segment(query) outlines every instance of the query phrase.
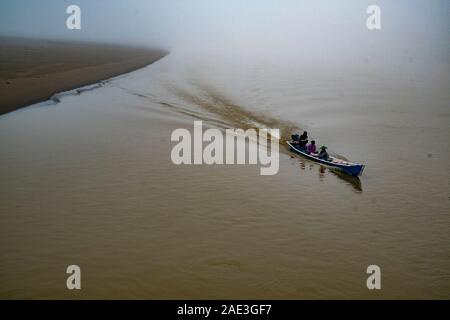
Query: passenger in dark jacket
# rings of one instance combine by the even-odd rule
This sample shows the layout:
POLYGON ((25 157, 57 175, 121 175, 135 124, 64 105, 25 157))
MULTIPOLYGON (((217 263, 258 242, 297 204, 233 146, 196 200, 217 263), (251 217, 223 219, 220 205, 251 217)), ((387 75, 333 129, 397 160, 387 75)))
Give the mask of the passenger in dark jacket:
POLYGON ((308 142, 308 136, 306 131, 305 130, 301 136, 300 136, 299 140, 298 145, 301 149, 306 150, 306 146, 308 142))
POLYGON ((326 152, 327 147, 325 146, 321 146, 320 150, 319 155, 318 154, 319 159, 325 160, 329 160, 329 155, 327 151, 326 152))

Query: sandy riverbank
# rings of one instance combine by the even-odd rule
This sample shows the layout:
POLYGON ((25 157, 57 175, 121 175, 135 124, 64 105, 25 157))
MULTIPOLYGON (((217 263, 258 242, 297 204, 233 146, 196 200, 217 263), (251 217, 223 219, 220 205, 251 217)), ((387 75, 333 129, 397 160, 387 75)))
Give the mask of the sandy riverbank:
POLYGON ((0 114, 4 114, 28 105, 49 99, 55 93, 72 89, 97 82, 115 76, 141 68, 152 63, 166 55, 166 51, 157 49, 139 48, 99 44, 79 43, 7 38, 2 38, 0 42, 0 114))

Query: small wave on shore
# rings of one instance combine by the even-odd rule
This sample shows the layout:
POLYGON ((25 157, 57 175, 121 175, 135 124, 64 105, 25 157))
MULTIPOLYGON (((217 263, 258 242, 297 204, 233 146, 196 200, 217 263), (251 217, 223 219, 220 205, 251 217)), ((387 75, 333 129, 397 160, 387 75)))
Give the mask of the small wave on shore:
POLYGON ((108 80, 104 80, 97 83, 85 86, 71 90, 60 92, 53 95, 51 97, 49 100, 55 103, 55 104, 60 103, 62 98, 69 96, 79 95, 85 92, 87 92, 100 88, 106 84, 108 80))

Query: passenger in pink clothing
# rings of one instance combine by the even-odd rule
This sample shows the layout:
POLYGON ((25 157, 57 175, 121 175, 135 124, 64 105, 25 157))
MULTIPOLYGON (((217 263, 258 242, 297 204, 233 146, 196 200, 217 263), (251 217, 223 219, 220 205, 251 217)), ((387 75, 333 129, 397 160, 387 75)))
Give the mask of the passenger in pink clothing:
POLYGON ((306 151, 308 154, 315 153, 316 153, 316 145, 314 140, 312 140, 310 144, 307 147, 306 151))

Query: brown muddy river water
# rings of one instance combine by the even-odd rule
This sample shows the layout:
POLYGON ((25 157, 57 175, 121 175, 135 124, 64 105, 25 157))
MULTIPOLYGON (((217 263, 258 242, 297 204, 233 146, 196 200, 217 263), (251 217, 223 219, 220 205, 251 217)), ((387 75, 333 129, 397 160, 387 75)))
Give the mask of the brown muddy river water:
POLYGON ((215 60, 189 61, 174 53, 148 67, 114 79, 93 90, 61 97, 59 103, 42 103, 0 117, 0 298, 136 298, 140 299, 251 298, 255 299, 450 298, 450 170, 449 149, 450 119, 448 74, 415 76, 398 73, 290 68, 259 61, 242 64, 232 60, 219 65, 215 60), (280 171, 274 176, 261 176, 258 165, 173 165, 170 156, 174 144, 170 138, 173 130, 179 128, 193 129, 193 120, 201 120, 207 128, 279 127, 286 138, 295 128, 304 129, 321 144, 329 146, 331 152, 367 166, 359 180, 342 175, 290 153, 284 145, 280 145, 280 171), (82 269, 82 291, 69 291, 66 287, 66 267, 73 263, 82 269), (366 286, 366 267, 372 264, 380 266, 382 274, 382 291, 369 291, 366 286))

